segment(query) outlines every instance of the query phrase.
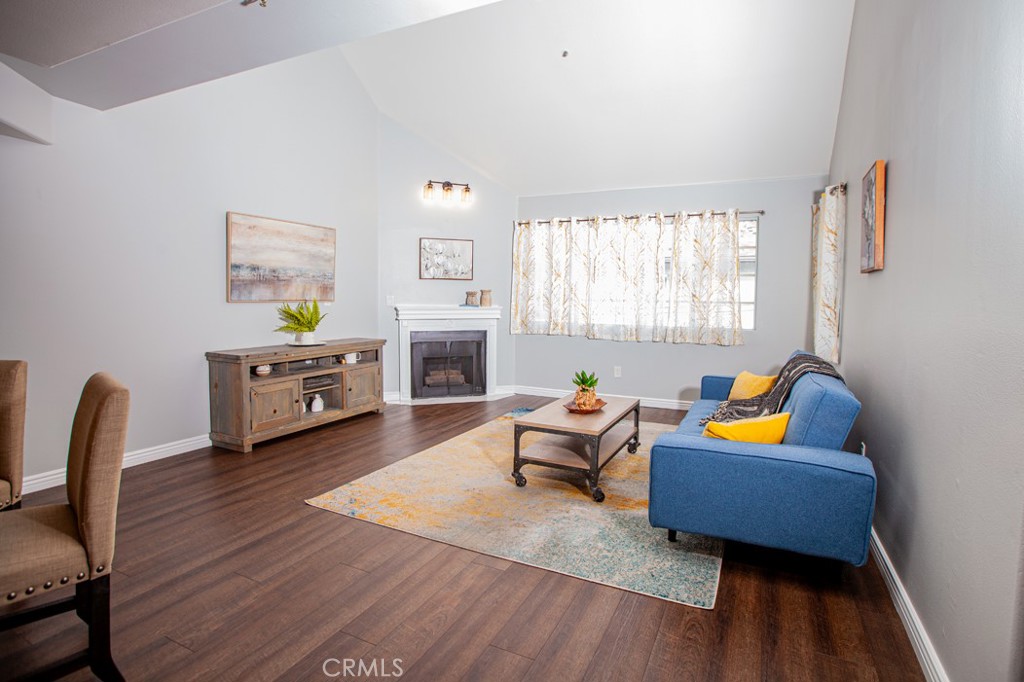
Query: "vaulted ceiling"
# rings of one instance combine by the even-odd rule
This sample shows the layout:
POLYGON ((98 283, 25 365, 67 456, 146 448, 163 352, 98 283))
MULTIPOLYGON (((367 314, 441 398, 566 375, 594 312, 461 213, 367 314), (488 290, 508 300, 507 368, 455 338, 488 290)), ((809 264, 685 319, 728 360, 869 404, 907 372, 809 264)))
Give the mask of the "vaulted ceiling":
POLYGON ((99 109, 107 109, 383 32, 479 6, 496 0, 270 0, 264 8, 257 3, 244 6, 237 0, 1 0, 0 5, 0 59, 51 94, 99 109))
POLYGON ((672 0, 506 0, 476 10, 350 43, 342 49, 381 111, 524 195, 827 174, 838 113, 854 0, 719 0, 699 2, 672 0))
POLYGON ((839 106, 854 0, 703 0, 344 0, 268 0, 268 7, 213 0, 95 0, 73 3, 62 0, 2 0, 0 10, 0 59, 52 94, 102 110, 338 44, 380 111, 521 195, 529 195, 824 174, 828 169, 839 106))

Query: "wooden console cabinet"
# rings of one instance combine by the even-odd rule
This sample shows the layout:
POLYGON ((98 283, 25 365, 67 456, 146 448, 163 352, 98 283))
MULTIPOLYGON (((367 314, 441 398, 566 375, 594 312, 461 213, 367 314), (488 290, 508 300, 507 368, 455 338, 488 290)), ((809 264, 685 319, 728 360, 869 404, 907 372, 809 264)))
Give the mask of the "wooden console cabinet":
POLYGON ((253 444, 307 428, 371 411, 380 412, 385 405, 382 398, 382 357, 383 339, 353 338, 330 341, 320 346, 297 346, 281 345, 208 352, 211 426, 210 437, 215 446, 250 453, 253 444), (314 412, 309 408, 317 393, 325 404, 322 412, 314 412), (344 354, 361 353, 361 358, 355 363, 344 363, 344 354), (256 368, 267 364, 271 370, 267 376, 257 376, 256 368))

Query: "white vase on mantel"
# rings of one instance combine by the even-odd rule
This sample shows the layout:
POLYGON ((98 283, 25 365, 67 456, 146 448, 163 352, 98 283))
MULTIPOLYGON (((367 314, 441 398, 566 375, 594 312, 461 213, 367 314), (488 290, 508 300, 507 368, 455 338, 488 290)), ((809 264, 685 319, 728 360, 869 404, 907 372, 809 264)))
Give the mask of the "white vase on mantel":
POLYGON ((295 345, 313 345, 316 343, 315 338, 315 332, 296 332, 294 341, 295 345))

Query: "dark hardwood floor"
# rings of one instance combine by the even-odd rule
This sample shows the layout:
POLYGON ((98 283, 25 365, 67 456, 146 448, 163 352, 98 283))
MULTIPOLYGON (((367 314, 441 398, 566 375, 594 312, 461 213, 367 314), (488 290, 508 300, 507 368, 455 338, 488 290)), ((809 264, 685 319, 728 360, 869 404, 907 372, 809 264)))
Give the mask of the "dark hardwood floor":
MULTIPOLYGON (((124 470, 112 588, 113 652, 127 680, 329 680, 322 669, 326 659, 358 659, 395 679, 394 659, 401 659, 402 680, 609 680, 921 680, 922 673, 875 563, 861 568, 728 542, 716 608, 710 611, 678 605, 475 553, 309 507, 302 501, 465 431, 519 406, 541 406, 549 399, 516 396, 502 401, 440 406, 388 406, 382 415, 366 415, 265 444, 246 455, 210 448, 124 470)), ((0 679, 16 676, 85 646, 87 628, 71 613, 0 634, 0 679)), ((63 501, 63 488, 28 495, 25 506, 63 501)), ((676 423, 682 412, 644 409, 643 420, 676 423)), ((327 670, 352 680, 338 663, 327 670)), ((92 679, 85 670, 68 679, 92 679)))

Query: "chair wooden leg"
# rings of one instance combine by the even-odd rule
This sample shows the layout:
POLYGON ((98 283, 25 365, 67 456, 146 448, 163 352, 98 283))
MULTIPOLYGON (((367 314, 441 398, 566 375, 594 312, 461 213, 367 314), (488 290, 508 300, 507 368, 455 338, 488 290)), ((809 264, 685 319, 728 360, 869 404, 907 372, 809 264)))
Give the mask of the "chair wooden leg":
POLYGON ((668 533, 668 541, 672 542, 676 542, 677 540, 677 531, 669 528, 668 533))
POLYGON ((89 665, 94 674, 104 682, 124 682, 124 678, 113 660, 110 647, 110 576, 108 575, 78 585, 79 588, 85 587, 85 609, 88 616, 87 622, 89 627, 89 665))

